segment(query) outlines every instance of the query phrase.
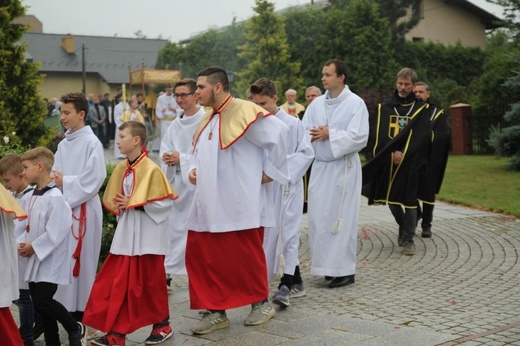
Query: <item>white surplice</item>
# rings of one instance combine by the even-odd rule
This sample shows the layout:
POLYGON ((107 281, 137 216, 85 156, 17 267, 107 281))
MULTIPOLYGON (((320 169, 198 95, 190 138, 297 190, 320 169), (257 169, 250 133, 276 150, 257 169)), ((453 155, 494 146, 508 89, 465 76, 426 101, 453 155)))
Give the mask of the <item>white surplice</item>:
POLYGON ((283 123, 274 116, 259 116, 257 120, 249 126, 243 135, 234 143, 224 150, 220 149, 218 130, 210 136, 213 129, 219 129, 220 116, 216 113, 210 122, 201 133, 196 146, 194 165, 191 167, 196 169, 197 177, 195 192, 192 204, 187 219, 187 228, 194 231, 205 232, 227 232, 262 227, 271 227, 275 226, 272 201, 265 186, 261 182, 263 172, 274 180, 282 184, 289 183, 289 177, 287 167, 286 140, 289 136, 289 130, 283 123))
POLYGON ((173 210, 169 217, 168 223, 170 228, 170 243, 169 252, 165 258, 165 268, 167 274, 180 275, 187 275, 185 264, 185 255, 187 236, 186 219, 193 197, 193 188, 188 179, 188 172, 191 165, 191 161, 193 148, 192 143, 194 133, 205 112, 201 107, 197 113, 191 116, 187 116, 183 114, 176 118, 169 127, 161 142, 160 157, 165 153, 169 154, 175 151, 179 152, 179 165, 167 166, 161 159, 161 166, 171 186, 178 195, 178 199, 173 202, 173 210))
POLYGON ((0 281, 0 308, 3 308, 11 306, 13 300, 19 299, 19 280, 18 261, 17 246, 13 220, 13 216, 0 209, 0 277, 2 278, 0 281))
POLYGON ((303 176, 312 162, 314 154, 310 141, 299 118, 290 115, 280 108, 276 115, 288 128, 290 132, 287 143, 287 162, 290 180, 285 186, 275 182, 269 184, 274 196, 274 211, 276 226, 265 229, 264 238, 264 250, 266 254, 266 259, 269 281, 278 273, 279 261, 279 256, 283 249, 284 264, 283 273, 294 275, 295 267, 299 264, 298 253, 300 234, 300 227, 303 211, 303 176), (280 243, 280 229, 282 229, 282 238, 280 243))
POLYGON ((72 280, 72 268, 71 253, 69 250, 69 238, 72 237, 70 230, 72 225, 72 214, 71 209, 59 189, 55 187, 48 190, 42 195, 34 195, 34 191, 29 192, 30 196, 27 212, 29 216, 24 222, 29 225, 29 232, 24 232, 17 240, 18 243, 25 242, 30 242, 35 252, 28 260, 27 266, 23 278, 25 282, 43 282, 54 283, 60 285, 69 285, 72 280))
MULTIPOLYGON (((143 206, 144 211, 138 210, 133 208, 122 210, 118 220, 118 224, 115 231, 110 250, 110 254, 132 256, 138 256, 147 254, 164 255, 168 254, 169 235, 167 218, 172 211, 172 198, 167 198, 162 200, 147 203, 143 206)), ((134 173, 133 171, 123 179, 123 191, 126 196, 131 195, 134 181, 134 173)), ((157 165, 156 169, 160 169, 157 165)))
MULTIPOLYGON (((79 219, 81 204, 86 203, 86 231, 82 241, 82 248, 80 258, 80 269, 79 276, 74 278, 71 285, 59 287, 54 299, 60 301, 69 311, 84 311, 97 271, 102 235, 102 220, 103 216, 101 203, 98 193, 106 177, 106 169, 103 146, 90 127, 86 126, 74 132, 67 131, 65 134, 66 138, 58 145, 53 169, 63 173, 63 184, 61 188, 64 197, 71 207, 75 217, 79 219)), ((71 265, 73 269, 76 260, 71 258, 76 248, 79 241, 71 235, 69 248, 71 265)), ((77 237, 79 233, 79 220, 73 220, 73 228, 72 233, 77 237)))
MULTIPOLYGON (((32 186, 27 186, 21 193, 17 194, 13 194, 20 206, 26 211, 28 210, 28 204, 31 194, 30 192, 34 189, 32 186)), ((29 289, 28 283, 23 280, 24 273, 27 266, 28 258, 18 256, 18 261, 19 283, 19 289, 29 289)), ((15 232, 16 240, 26 232, 26 225, 25 221, 20 221, 14 218, 15 232)))
POLYGON ((309 242, 312 262, 311 274, 337 277, 355 274, 356 264, 357 233, 362 179, 360 158, 358 152, 366 146, 369 132, 368 112, 364 101, 346 87, 337 98, 331 99, 328 90, 324 95, 317 98, 308 106, 302 121, 306 130, 323 126, 329 126, 329 139, 313 142, 315 160, 312 166, 309 185, 308 208, 309 242))

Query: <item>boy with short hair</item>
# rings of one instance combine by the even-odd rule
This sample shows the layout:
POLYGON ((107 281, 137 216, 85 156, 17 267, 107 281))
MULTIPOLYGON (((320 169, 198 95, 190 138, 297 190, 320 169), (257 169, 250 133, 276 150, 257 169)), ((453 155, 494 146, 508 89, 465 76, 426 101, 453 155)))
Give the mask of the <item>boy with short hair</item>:
POLYGON ((56 151, 52 177, 56 185, 62 192, 65 199, 72 209, 73 221, 69 239, 69 259, 71 263, 73 280, 70 285, 60 286, 56 294, 56 299, 68 309, 78 321, 82 321, 82 316, 96 275, 101 246, 102 230, 102 207, 98 192, 106 178, 106 168, 102 144, 89 126, 85 126, 85 117, 89 110, 88 100, 80 93, 75 92, 66 94, 61 97, 61 119, 66 130, 65 139, 60 142, 56 151))
POLYGON ((0 185, 0 276, 3 280, 0 280, 0 334, 4 345, 20 346, 25 345, 21 337, 9 308, 13 300, 18 298, 18 281, 17 256, 13 218, 19 220, 27 218, 26 214, 13 197, 4 187, 0 185))
POLYGON ((161 141, 160 157, 162 158, 161 166, 172 187, 180 197, 174 204, 173 212, 169 216, 170 234, 170 250, 165 259, 165 266, 167 275, 187 275, 185 263, 185 258, 187 235, 186 220, 193 197, 194 192, 188 179, 188 172, 191 165, 193 148, 192 143, 193 135, 205 113, 204 109, 197 104, 197 99, 195 92, 197 88, 195 79, 183 79, 175 84, 174 93, 177 103, 182 110, 179 115, 168 128, 161 141))
POLYGON ((315 155, 309 139, 299 118, 288 114, 285 110, 277 106, 278 96, 276 83, 265 78, 261 78, 249 87, 254 102, 276 116, 280 120, 289 128, 289 136, 287 142, 287 162, 290 180, 286 185, 275 182, 269 184, 273 190, 276 221, 276 227, 265 228, 264 247, 268 269, 268 278, 272 279, 277 273, 281 278, 278 291, 273 294, 273 303, 286 307, 290 305, 290 296, 296 297, 303 297, 306 293, 300 273, 299 266, 298 252, 300 237, 300 227, 304 199, 303 176, 312 162, 315 155))
POLYGON ((70 346, 85 346, 86 328, 82 323, 76 321, 63 305, 53 298, 59 285, 68 285, 72 280, 70 267, 69 240, 72 217, 71 209, 60 191, 50 177, 54 156, 50 150, 41 147, 30 150, 23 154, 21 159, 25 174, 28 182, 36 184, 36 188, 31 192, 27 208, 26 232, 18 238, 19 245, 18 254, 28 259, 27 267, 24 273, 24 280, 29 282, 29 288, 35 308, 42 317, 46 345, 60 345, 59 333, 57 321, 61 323, 68 333, 70 346))
MULTIPOLYGON (((0 178, 4 187, 10 191, 23 209, 27 209, 30 194, 27 193, 35 189, 28 185, 23 169, 19 155, 10 153, 4 156, 0 161, 0 178)), ((19 286, 19 298, 13 302, 19 308, 20 322, 19 330, 25 345, 33 345, 33 336, 34 312, 33 304, 30 295, 28 283, 23 281, 23 274, 27 265, 27 259, 20 257, 18 260, 19 286)), ((23 222, 19 222, 16 218, 14 222, 15 228, 15 237, 17 238, 25 232, 25 226, 23 222)))
POLYGON ((106 209, 119 217, 109 254, 96 278, 85 310, 84 323, 108 334, 92 341, 93 345, 124 345, 126 335, 144 326, 153 324, 151 335, 146 339, 145 344, 159 344, 171 337, 173 333, 169 321, 168 295, 165 281, 164 257, 168 250, 169 241, 168 217, 172 210, 172 200, 176 197, 161 169, 140 150, 147 137, 145 124, 134 121, 128 121, 119 126, 119 138, 116 143, 122 154, 127 155, 127 160, 118 164, 114 169, 103 196, 103 203, 106 209))

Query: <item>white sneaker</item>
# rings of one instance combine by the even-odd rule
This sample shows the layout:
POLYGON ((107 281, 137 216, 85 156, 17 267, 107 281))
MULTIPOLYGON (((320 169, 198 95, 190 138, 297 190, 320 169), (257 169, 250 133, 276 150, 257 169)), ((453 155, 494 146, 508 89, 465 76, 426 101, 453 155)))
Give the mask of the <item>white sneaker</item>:
POLYGON ((244 325, 249 326, 254 326, 263 324, 267 322, 276 315, 276 311, 270 302, 264 302, 262 303, 256 303, 252 305, 252 310, 247 318, 244 323, 244 325))

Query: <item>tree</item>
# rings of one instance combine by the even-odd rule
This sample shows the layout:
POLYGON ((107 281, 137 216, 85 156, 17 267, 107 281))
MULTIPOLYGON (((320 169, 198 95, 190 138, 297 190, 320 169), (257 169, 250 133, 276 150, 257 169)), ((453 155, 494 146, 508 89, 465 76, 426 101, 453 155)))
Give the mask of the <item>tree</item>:
POLYGON ((388 19, 393 33, 393 38, 394 44, 401 45, 405 42, 404 36, 420 22, 420 11, 421 1, 413 0, 378 0, 381 16, 388 19), (410 9, 410 15, 407 14, 410 9))
POLYGON ((245 92, 253 82, 259 78, 264 77, 272 79, 277 85, 279 91, 283 91, 289 88, 298 89, 302 88, 302 80, 299 75, 300 63, 292 61, 284 23, 283 18, 274 14, 274 4, 264 0, 256 0, 254 10, 257 14, 246 23, 245 28, 245 35, 246 43, 240 46, 238 56, 245 60, 246 68, 236 74, 240 79, 237 85, 240 94, 245 94, 245 92))
POLYGON ((324 29, 320 33, 318 50, 329 58, 338 58, 344 61, 349 68, 348 84, 354 91, 358 91, 362 88, 369 89, 373 88, 382 89, 393 83, 395 73, 398 67, 392 53, 392 33, 388 27, 388 21, 380 16, 378 6, 374 0, 351 0, 346 7, 333 5, 328 11, 324 23, 324 29))
MULTIPOLYGON (((300 74, 304 87, 313 85, 321 88, 321 68, 324 62, 331 58, 328 53, 321 50, 320 38, 325 36, 325 28, 324 24, 328 12, 315 8, 309 7, 307 8, 293 8, 284 13, 286 28, 287 39, 291 53, 291 60, 301 63, 300 74)), ((300 102, 305 102, 304 91, 303 87, 301 90, 297 89, 300 102)))
POLYGON ((213 65, 217 65, 222 67, 231 72, 240 71, 244 65, 241 60, 237 56, 239 46, 245 43, 243 24, 237 24, 234 19, 232 24, 224 30, 220 31, 212 29, 196 37, 184 46, 176 43, 169 43, 164 46, 159 53, 156 64, 157 68, 173 69, 177 69, 181 70, 183 77, 192 78, 196 78, 198 72, 207 67, 213 65))
POLYGON ((520 23, 518 20, 518 16, 520 12, 520 0, 487 0, 487 2, 499 5, 504 8, 504 18, 503 23, 512 33, 515 39, 516 40, 520 39, 520 23))
MULTIPOLYGON (((492 130, 488 143, 496 150, 497 155, 511 158, 511 167, 516 170, 520 170, 520 102, 516 102, 511 105, 511 110, 504 115, 506 126, 501 129, 497 127, 492 130)), ((520 93, 520 55, 517 55, 513 58, 516 64, 516 68, 513 72, 513 76, 509 77, 503 85, 508 88, 515 94, 520 93)))
POLYGON ((47 112, 46 103, 43 103, 36 87, 42 83, 42 78, 38 73, 38 64, 27 61, 24 54, 26 50, 26 44, 21 42, 24 33, 28 28, 20 24, 14 24, 13 20, 25 14, 25 9, 19 0, 10 1, 2 0, 0 4, 0 110, 1 114, 0 121, 0 134, 11 136, 14 131, 15 135, 10 139, 24 146, 33 146, 44 145, 50 140, 51 132, 44 124, 44 117, 47 112))

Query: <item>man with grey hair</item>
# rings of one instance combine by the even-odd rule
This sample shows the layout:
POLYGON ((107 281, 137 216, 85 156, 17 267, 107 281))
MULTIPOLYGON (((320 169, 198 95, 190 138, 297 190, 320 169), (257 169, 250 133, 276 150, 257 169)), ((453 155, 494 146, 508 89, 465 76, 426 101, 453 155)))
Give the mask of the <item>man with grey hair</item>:
POLYGON ((375 141, 372 149, 374 158, 363 167, 363 195, 369 198, 369 204, 388 204, 399 228, 398 245, 403 248, 403 255, 414 255, 416 251, 414 241, 415 230, 417 225, 417 198, 421 173, 428 162, 431 139, 431 125, 429 119, 428 105, 421 100, 416 98, 412 88, 417 81, 417 74, 412 69, 404 68, 397 74, 396 83, 396 90, 391 98, 378 106, 376 117, 375 141))
POLYGON ((285 93, 286 99, 286 101, 281 107, 285 112, 296 117, 298 117, 299 113, 305 110, 305 107, 301 104, 297 102, 296 101, 296 97, 297 93, 296 90, 292 89, 288 89, 285 93))
MULTIPOLYGON (((305 97, 307 102, 307 107, 309 106, 314 99, 322 95, 322 93, 321 89, 316 86, 310 86, 306 89, 305 93, 305 97)), ((298 118, 302 119, 305 112, 305 109, 298 113, 298 118)))

